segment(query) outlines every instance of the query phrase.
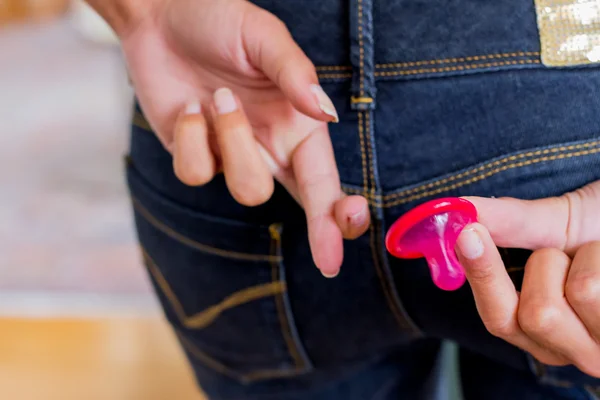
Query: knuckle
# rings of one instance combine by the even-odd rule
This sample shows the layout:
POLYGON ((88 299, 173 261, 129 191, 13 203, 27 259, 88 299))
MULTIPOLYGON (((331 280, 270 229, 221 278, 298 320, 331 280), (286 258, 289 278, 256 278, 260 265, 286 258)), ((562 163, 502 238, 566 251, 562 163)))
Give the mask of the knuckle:
POLYGON ((560 323, 562 315, 560 308, 550 304, 526 304, 521 307, 518 312, 518 318, 519 324, 525 333, 532 336, 545 336, 552 332, 560 323))
POLYGON ((506 339, 512 336, 516 330, 516 325, 511 318, 506 318, 502 319, 498 319, 487 321, 483 321, 486 328, 492 335, 497 337, 506 339))
POLYGON ((271 180, 271 185, 263 184, 254 185, 249 183, 245 183, 232 187, 230 191, 235 200, 239 203, 246 206, 251 207, 257 206, 263 204, 269 200, 272 195, 274 188, 271 180))
POLYGON ((596 354, 596 358, 592 359, 587 358, 584 360, 576 360, 574 364, 582 371, 586 374, 591 376, 595 378, 600 378, 600 360, 596 354))
POLYGON ((554 248, 545 248, 534 251, 529 258, 527 264, 540 264, 544 265, 550 263, 550 262, 554 263, 558 260, 562 260, 564 259, 569 260, 567 255, 562 251, 558 249, 554 248))
POLYGON ((530 354, 537 360, 543 364, 551 366, 559 367, 569 365, 569 362, 562 357, 549 351, 541 350, 536 350, 530 354))
POLYGON ((492 264, 485 260, 484 262, 480 263, 474 268, 469 268, 468 273, 470 281, 486 287, 496 285, 497 280, 497 276, 494 272, 495 270, 492 264))
POLYGON ((180 181, 186 185, 191 186, 201 186, 206 184, 212 180, 214 176, 214 171, 210 168, 192 168, 181 166, 176 163, 174 170, 177 177, 180 181))
POLYGON ((565 290, 567 299, 572 306, 577 307, 600 307, 600 276, 597 274, 581 274, 576 276, 568 281, 565 290))

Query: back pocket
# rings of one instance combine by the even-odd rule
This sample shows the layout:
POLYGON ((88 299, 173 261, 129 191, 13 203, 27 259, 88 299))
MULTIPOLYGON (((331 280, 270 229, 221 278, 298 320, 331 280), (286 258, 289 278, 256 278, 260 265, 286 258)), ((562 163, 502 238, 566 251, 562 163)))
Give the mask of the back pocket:
POLYGON ((310 363, 300 342, 289 304, 281 246, 282 225, 259 226, 212 216, 182 206, 156 191, 129 162, 127 168, 127 177, 134 209, 135 221, 144 259, 155 289, 168 319, 174 328, 188 356, 210 368, 240 381, 250 381, 300 374, 310 370, 310 363))

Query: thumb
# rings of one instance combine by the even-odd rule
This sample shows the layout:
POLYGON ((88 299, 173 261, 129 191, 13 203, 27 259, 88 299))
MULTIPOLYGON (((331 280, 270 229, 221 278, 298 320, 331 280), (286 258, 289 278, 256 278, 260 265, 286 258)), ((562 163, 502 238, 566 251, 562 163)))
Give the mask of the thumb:
POLYGON ((600 240, 600 180, 580 189, 560 196, 536 200, 523 200, 512 198, 499 198, 465 197, 465 199, 473 203, 478 211, 479 222, 488 229, 497 246, 509 248, 520 248, 532 250, 543 248, 557 248, 570 254, 577 250, 581 245, 590 241, 600 240))
POLYGON ((332 102, 319 84, 315 66, 293 39, 285 24, 275 16, 261 9, 257 8, 246 20, 242 32, 244 46, 251 64, 262 71, 271 81, 275 83, 298 111, 314 119, 330 122, 338 122, 338 115, 332 102))

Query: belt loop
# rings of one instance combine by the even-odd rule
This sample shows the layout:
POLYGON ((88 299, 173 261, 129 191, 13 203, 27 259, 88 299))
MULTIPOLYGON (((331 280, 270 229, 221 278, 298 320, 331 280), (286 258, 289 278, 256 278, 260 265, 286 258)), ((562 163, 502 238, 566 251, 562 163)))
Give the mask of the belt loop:
POLYGON ((375 80, 374 51, 373 23, 372 25, 373 7, 373 0, 350 0, 350 40, 351 46, 350 53, 353 72, 352 83, 351 104, 352 110, 374 110, 376 105, 375 98, 376 91, 375 80))

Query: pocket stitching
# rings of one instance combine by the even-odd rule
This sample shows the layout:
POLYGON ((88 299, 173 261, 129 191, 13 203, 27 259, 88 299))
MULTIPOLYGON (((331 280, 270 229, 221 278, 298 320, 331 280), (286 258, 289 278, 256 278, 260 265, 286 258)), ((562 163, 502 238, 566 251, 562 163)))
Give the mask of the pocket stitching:
POLYGON ((142 254, 150 273, 155 279, 162 291, 169 301, 171 307, 176 314, 180 322, 188 329, 199 330, 206 328, 220 316, 225 311, 253 301, 272 296, 276 296, 287 290, 285 282, 279 281, 251 287, 237 291, 223 299, 222 301, 203 310, 191 316, 187 315, 180 301, 155 262, 144 248, 141 247, 142 254))
MULTIPOLYGON (((367 193, 368 201, 378 207, 387 208, 407 203, 481 181, 502 172, 535 164, 595 154, 600 152, 600 140, 595 140, 569 146, 561 145, 541 150, 531 151, 503 157, 494 161, 484 163, 480 166, 412 188, 398 191, 384 195, 374 195, 367 193), (551 156, 535 157, 544 154, 552 153, 560 153, 551 156), (577 151, 569 151, 591 147, 592 149, 577 151), (519 159, 526 159, 519 162, 506 164, 519 159), (443 185, 453 181, 459 181, 449 185, 443 185), (441 186, 434 190, 425 190, 441 186), (413 196, 405 197, 413 193, 413 196), (502 165, 501 167, 493 168, 502 165)), ((349 194, 363 194, 356 188, 344 185, 343 190, 349 194)))
POLYGON ((157 218, 147 209, 143 205, 137 198, 131 195, 132 202, 134 207, 143 218, 157 229, 164 233, 173 239, 179 242, 202 252, 215 255, 226 258, 247 261, 253 261, 276 262, 283 261, 281 256, 258 254, 245 253, 222 249, 199 242, 188 237, 176 231, 162 222, 157 218))
POLYGON ((509 164, 489 171, 483 174, 481 174, 467 180, 433 190, 424 192, 420 194, 386 203, 384 202, 383 207, 386 208, 393 207, 399 205, 404 204, 430 196, 459 188, 471 184, 481 181, 502 172, 544 162, 553 161, 595 154, 600 152, 600 148, 589 150, 587 150, 569 153, 565 153, 553 156, 543 157, 533 159, 516 163, 509 164))
POLYGON ((281 333, 288 349, 288 354, 294 361, 295 367, 291 369, 268 369, 253 371, 246 374, 241 374, 223 364, 201 350, 188 339, 184 337, 181 331, 175 330, 183 346, 197 359, 202 362, 205 366, 225 375, 246 382, 271 378, 295 376, 305 372, 308 367, 306 359, 302 357, 290 330, 290 322, 286 315, 285 308, 283 304, 283 297, 287 290, 287 284, 280 279, 278 270, 283 256, 275 257, 281 250, 281 239, 279 231, 280 227, 277 223, 268 228, 272 238, 272 259, 281 261, 271 261, 272 275, 272 282, 237 291, 217 304, 223 304, 232 297, 241 294, 246 290, 261 288, 260 297, 244 297, 245 301, 223 309, 211 319, 197 318, 213 307, 209 307, 193 316, 188 316, 178 298, 155 262, 144 247, 140 245, 143 258, 146 262, 149 272, 156 281, 162 292, 167 298, 178 319, 184 327, 193 330, 203 329, 210 325, 223 311, 262 298, 273 296, 276 304, 281 333), (204 324, 198 322, 202 320, 204 324))
MULTIPOLYGON (((301 355, 297 341, 294 338, 291 331, 291 323, 286 311, 283 297, 288 292, 281 292, 275 295, 275 300, 281 332, 287 347, 290 357, 294 360, 295 366, 295 371, 298 373, 305 371, 308 365, 306 358, 301 355)), ((281 224, 274 224, 269 227, 269 232, 271 236, 271 255, 281 255, 281 224)), ((272 261, 271 266, 272 282, 282 282, 282 278, 280 273, 281 261, 272 261)), ((281 260, 284 258, 280 256, 281 260)))

